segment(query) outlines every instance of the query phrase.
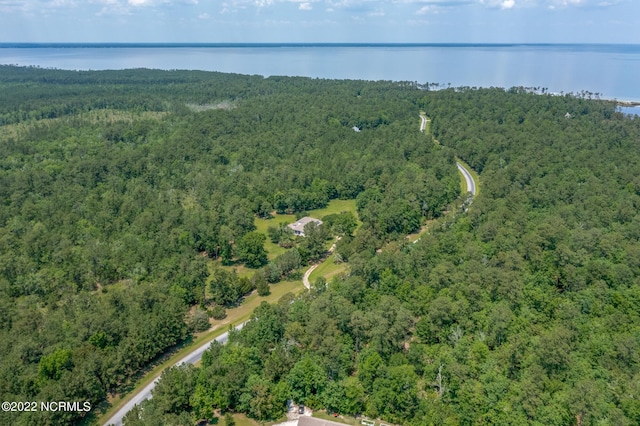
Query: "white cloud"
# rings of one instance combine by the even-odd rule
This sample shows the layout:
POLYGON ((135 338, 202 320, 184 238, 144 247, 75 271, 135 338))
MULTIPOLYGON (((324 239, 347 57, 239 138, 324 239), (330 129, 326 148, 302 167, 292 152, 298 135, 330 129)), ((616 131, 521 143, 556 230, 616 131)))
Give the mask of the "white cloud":
POLYGON ((582 0, 548 0, 547 3, 548 3, 552 6, 558 6, 563 7, 579 5, 583 5, 585 2, 582 0))
MULTIPOLYGON (((199 0, 89 0, 88 3, 102 5, 101 9, 95 14, 99 16, 106 15, 131 15, 135 12, 162 7, 184 6, 197 5, 199 0)), ((71 0, 54 0, 57 1, 73 1, 71 0)))
POLYGON ((28 12, 31 6, 27 3, 22 1, 0 1, 0 12, 6 13, 15 12, 28 12))
POLYGON ((436 14, 445 11, 477 4, 478 2, 483 3, 482 0, 478 1, 479 0, 395 0, 399 2, 411 4, 415 4, 415 3, 424 5, 415 13, 419 15, 436 14))
MULTIPOLYGON (((537 0, 539 1, 532 0, 528 0, 528 2, 536 6, 546 7, 550 9, 561 9, 573 7, 594 7, 598 8, 614 6, 624 2, 620 0, 537 0)), ((630 0, 626 1, 630 4, 630 0)))
POLYGON ((394 0, 393 3, 414 4, 422 5, 414 14, 418 15, 437 14, 443 12, 469 6, 472 6, 483 2, 478 0, 394 0))
POLYGON ((484 5, 491 8, 510 9, 516 6, 515 0, 480 0, 480 4, 484 5))
POLYGON ((439 9, 431 5, 427 5, 422 7, 415 13, 418 15, 433 14, 437 14, 439 9))
MULTIPOLYGON (((313 4, 323 0, 230 0, 232 1, 222 3, 222 8, 220 12, 221 14, 232 12, 236 12, 241 9, 245 9, 252 6, 259 9, 270 7, 279 4, 287 4, 289 3, 298 4, 298 10, 310 11, 313 10, 313 4)), ((328 0, 328 4, 332 1, 328 0)))
POLYGON ((43 0, 39 2, 24 0, 0 0, 0 11, 7 12, 18 12, 43 11, 48 11, 58 9, 69 8, 77 6, 78 2, 77 0, 43 0))
POLYGON ((476 4, 480 1, 476 0, 393 0, 392 3, 400 3, 413 4, 417 3, 421 4, 432 5, 435 7, 450 7, 450 8, 468 5, 476 4))

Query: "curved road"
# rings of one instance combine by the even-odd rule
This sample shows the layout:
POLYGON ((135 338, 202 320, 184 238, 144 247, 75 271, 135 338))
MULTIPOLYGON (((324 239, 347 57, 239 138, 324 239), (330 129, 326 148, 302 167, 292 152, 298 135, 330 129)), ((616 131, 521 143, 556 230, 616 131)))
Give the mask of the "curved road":
MULTIPOLYGON (((110 418, 103 426, 112 425, 121 426, 123 417, 136 405, 147 399, 151 398, 153 390, 159 380, 160 376, 158 376, 154 381, 150 383, 135 395, 110 418)), ((206 342, 178 361, 172 366, 178 366, 184 364, 194 364, 200 360, 203 354, 209 347, 214 340, 224 344, 228 339, 228 331, 219 336, 206 342)), ((241 330, 245 323, 242 323, 235 327, 236 330, 241 330)))
POLYGON ((457 166, 459 170, 462 174, 466 182, 467 192, 471 192, 471 193, 474 197, 476 194, 476 185, 474 180, 472 176, 468 170, 459 162, 456 162, 457 166))
POLYGON ((420 114, 421 121, 420 130, 422 132, 424 132, 425 131, 427 122, 429 121, 425 115, 420 114))
POLYGON ((310 284, 309 277, 312 272, 321 264, 319 263, 313 265, 304 273, 303 280, 303 284, 309 291, 310 289, 310 284))
MULTIPOLYGON (((309 279, 310 275, 322 262, 313 265, 304 273, 302 281, 303 281, 303 284, 306 288, 310 290, 310 283, 309 279)), ((330 247, 328 251, 328 255, 332 254, 336 247, 336 243, 333 243, 331 247, 330 247)), ((340 237, 336 237, 336 242, 342 238, 340 237)))
MULTIPOLYGON (((477 191, 476 184, 471 174, 461 163, 456 161, 457 167, 462 174, 466 182, 467 192, 471 192, 472 196, 475 196, 477 191)), ((420 130, 423 133, 426 129, 427 122, 430 121, 426 116, 421 113, 419 115, 421 119, 420 130)), ((417 238, 417 239, 413 241, 414 244, 418 242, 421 238, 417 238)), ((313 270, 311 269, 309 273, 313 270)))
MULTIPOLYGON (((471 192, 474 197, 477 191, 476 188, 476 184, 471 174, 460 162, 456 162, 458 168, 462 174, 466 182, 467 192, 471 192)), ((426 128, 427 122, 430 121, 426 116, 421 113, 419 115, 421 119, 420 130, 422 132, 424 132, 426 128)))

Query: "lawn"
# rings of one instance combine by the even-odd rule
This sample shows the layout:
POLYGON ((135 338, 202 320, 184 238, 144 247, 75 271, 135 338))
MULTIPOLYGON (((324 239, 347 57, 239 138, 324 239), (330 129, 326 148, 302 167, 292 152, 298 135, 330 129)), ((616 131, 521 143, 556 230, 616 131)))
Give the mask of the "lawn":
MULTIPOLYGON (((285 214, 277 214, 270 219, 255 218, 254 223, 256 227, 256 231, 267 235, 267 240, 265 244, 268 259, 272 260, 287 250, 271 242, 267 234, 267 230, 269 226, 278 226, 280 222, 291 223, 296 221, 295 215, 285 214)), ((356 205, 355 200, 340 200, 336 199, 330 201, 327 207, 309 211, 308 215, 312 217, 319 218, 332 214, 336 214, 348 211, 352 211, 357 218, 356 205)), ((209 297, 209 283, 212 278, 212 273, 215 268, 221 267, 230 271, 235 270, 240 277, 252 277, 257 270, 248 268, 243 264, 239 262, 235 262, 231 265, 222 265, 221 260, 211 260, 209 263, 209 271, 210 275, 207 280, 206 290, 206 296, 209 297)), ((343 264, 336 265, 333 261, 334 254, 327 259, 311 274, 310 281, 313 282, 318 276, 323 276, 329 281, 334 276, 345 271, 347 266, 343 264)), ((333 239, 327 242, 327 249, 334 243, 333 239)), ((359 226, 361 222, 357 220, 359 226)))
POLYGON ((331 421, 335 422, 342 423, 349 425, 358 425, 360 424, 357 419, 349 416, 339 416, 335 417, 327 414, 326 411, 313 411, 312 417, 331 421))
MULTIPOLYGON (((271 226, 276 227, 283 222, 289 224, 296 221, 295 215, 287 214, 277 214, 269 219, 255 218, 254 223, 256 227, 256 231, 264 234, 267 238, 265 245, 268 259, 271 260, 282 254, 287 250, 273 243, 272 243, 268 236, 267 229, 271 226)), ((308 216, 320 219, 325 216, 332 214, 336 214, 348 211, 353 212, 357 219, 356 205, 354 200, 340 200, 336 199, 330 201, 326 208, 311 210, 307 212, 308 216)), ((239 274, 241 274, 241 269, 239 264, 236 268, 239 274)), ((250 269, 246 274, 253 275, 250 269)), ((358 226, 362 223, 358 220, 358 226)))
POLYGON ((267 238, 265 245, 268 259, 271 260, 275 258, 287 250, 278 245, 273 243, 268 236, 267 230, 269 226, 277 227, 282 221, 288 224, 296 221, 295 215, 281 214, 276 214, 275 216, 269 219, 257 218, 254 219, 254 223, 256 227, 256 231, 264 234, 267 238))
MULTIPOLYGON (((332 214, 337 214, 342 212, 351 211, 357 218, 356 204, 354 199, 345 200, 335 199, 330 201, 326 207, 319 209, 311 210, 307 212, 308 216, 320 219, 325 216, 332 214)), ((256 227, 256 231, 263 233, 267 236, 267 230, 269 226, 277 226, 279 223, 284 222, 288 224, 296 221, 296 216, 291 214, 277 214, 270 219, 256 218, 253 220, 256 227)))
POLYGON ((227 317, 222 320, 212 320, 211 322, 213 329, 222 327, 225 331, 229 325, 239 323, 249 318, 254 310, 264 301, 271 303, 275 303, 284 295, 290 292, 296 294, 305 289, 301 281, 283 281, 269 286, 271 291, 270 295, 266 296, 259 296, 255 291, 245 298, 240 306, 227 310, 227 317))
POLYGON ((309 278, 309 282, 312 283, 319 277, 324 277, 329 283, 333 277, 347 270, 347 265, 344 263, 334 264, 335 254, 332 254, 310 274, 309 278))
POLYGON ((320 209, 313 210, 309 211, 309 216, 315 217, 319 219, 325 216, 332 214, 336 214, 348 211, 351 211, 357 218, 356 203, 354 199, 344 200, 339 199, 335 199, 330 201, 327 207, 320 209))
POLYGON ((235 270, 239 277, 246 277, 250 278, 258 270, 246 267, 243 263, 235 262, 230 265, 223 265, 220 259, 210 260, 208 263, 209 276, 206 281, 207 287, 212 277, 212 273, 215 268, 222 268, 230 271, 235 270))
MULTIPOLYGON (((237 413, 232 415, 236 426, 259 426, 259 423, 247 417, 246 415, 242 414, 237 414, 237 413)), ((222 426, 227 426, 223 419, 219 424, 222 426)))

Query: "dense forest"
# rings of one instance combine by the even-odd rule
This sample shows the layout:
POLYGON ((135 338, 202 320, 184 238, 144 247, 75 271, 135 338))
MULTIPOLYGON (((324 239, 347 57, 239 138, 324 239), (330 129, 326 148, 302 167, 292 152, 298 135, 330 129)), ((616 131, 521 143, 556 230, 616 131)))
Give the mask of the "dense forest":
MULTIPOLYGON (((141 368, 195 331, 186 314, 192 306, 233 305, 262 282, 257 278, 224 285, 205 290, 205 284, 235 281, 221 270, 209 278, 211 262, 242 262, 268 277, 275 264, 280 272, 301 267, 322 255, 309 241, 291 247, 275 262, 253 255, 249 247, 261 245, 268 236, 255 231, 254 219, 278 212, 299 213, 326 205, 332 198, 355 199, 361 226, 342 233, 336 225, 323 232, 343 235, 336 249, 349 271, 298 296, 287 294, 276 305, 261 304, 248 324, 225 345, 213 345, 199 365, 167 369, 150 399, 124 418, 127 425, 166 424, 189 425, 220 412, 238 412, 262 422, 282 418, 287 400, 349 416, 364 415, 397 424, 640 425, 640 120, 616 112, 614 103, 571 95, 557 96, 525 88, 501 89, 452 88, 430 91, 417 83, 345 81, 148 70, 77 72, 0 66, 0 395, 8 401, 89 400, 95 405, 122 389, 141 368), (461 190, 454 157, 458 156, 480 174, 481 192, 470 204, 461 190), (429 133, 418 132, 420 110, 431 118, 429 133), (427 230, 414 245, 404 237, 427 223, 427 230)), ((4 413, 0 413, 0 424, 67 424, 82 421, 82 413, 4 413)))
MULTIPOLYGON (((187 314, 191 306, 234 306, 244 295, 321 256, 327 231, 319 232, 319 245, 310 237, 270 263, 251 281, 218 269, 206 287, 211 261, 242 262, 255 269, 267 262, 262 249, 266 236, 255 231, 254 219, 276 211, 294 213, 325 206, 331 198, 353 199, 367 191, 374 191, 361 208, 369 232, 366 244, 373 245, 417 230, 424 219, 437 216, 460 193, 452 150, 437 149, 416 132, 414 87, 405 83, 320 80, 141 70, 117 72, 80 72, 1 67, 0 217, 0 392, 4 400, 89 400, 95 405, 127 386, 134 375, 163 352, 186 339, 193 330, 187 314)), ((2 424, 62 424, 79 420, 78 413, 38 413, 0 413, 2 424)))

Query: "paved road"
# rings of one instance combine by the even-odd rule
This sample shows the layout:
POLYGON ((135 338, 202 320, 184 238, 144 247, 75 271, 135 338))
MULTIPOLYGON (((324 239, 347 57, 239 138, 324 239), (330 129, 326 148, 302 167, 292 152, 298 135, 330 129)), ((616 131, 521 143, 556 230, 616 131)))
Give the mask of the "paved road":
POLYGON ((460 171, 463 175, 466 182, 467 190, 467 192, 471 192, 474 197, 476 194, 476 185, 471 174, 470 173, 461 163, 457 162, 457 166, 460 171))
MULTIPOLYGON (((473 179, 472 175, 470 173, 461 163, 457 162, 457 166, 460 171, 463 175, 466 182, 467 192, 471 192, 474 197, 476 194, 476 184, 473 179)), ((427 117, 420 113, 421 122, 420 129, 421 132, 424 132, 426 128, 426 125, 429 120, 427 117)))
POLYGON ((424 115, 420 115, 421 120, 420 131, 423 132, 425 131, 427 122, 428 120, 424 115))
MULTIPOLYGON (((155 387, 159 379, 159 377, 143 388, 139 393, 134 396, 117 412, 103 425, 112 425, 121 426, 123 417, 136 405, 147 399, 151 398, 152 394, 151 393, 155 387)), ((200 360, 203 354, 209 347, 211 343, 215 340, 223 344, 227 342, 228 338, 228 332, 226 332, 214 339, 212 339, 203 344, 175 363, 174 366, 185 364, 194 364, 200 360)), ((244 323, 237 325, 235 330, 240 330, 244 325, 244 323)))

